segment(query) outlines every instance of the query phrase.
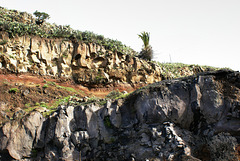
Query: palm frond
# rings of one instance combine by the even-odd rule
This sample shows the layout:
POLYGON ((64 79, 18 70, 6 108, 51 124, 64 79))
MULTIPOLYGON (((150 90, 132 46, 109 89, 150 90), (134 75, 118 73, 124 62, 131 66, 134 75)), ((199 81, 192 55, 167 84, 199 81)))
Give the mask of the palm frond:
POLYGON ((150 33, 146 32, 142 32, 141 34, 138 34, 139 38, 141 38, 144 44, 144 48, 146 49, 149 45, 149 41, 150 33))

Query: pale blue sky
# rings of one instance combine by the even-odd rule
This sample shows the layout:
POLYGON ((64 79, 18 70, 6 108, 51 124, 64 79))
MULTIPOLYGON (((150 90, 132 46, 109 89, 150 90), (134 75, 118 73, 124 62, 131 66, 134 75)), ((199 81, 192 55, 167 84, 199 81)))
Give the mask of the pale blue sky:
POLYGON ((87 30, 114 39, 116 39, 131 47, 137 51, 141 50, 142 44, 141 40, 137 36, 140 32, 145 31, 150 32, 150 43, 153 47, 155 59, 161 62, 179 62, 191 64, 197 64, 221 67, 229 67, 235 70, 240 70, 240 0, 147 0, 67 0, 4 0, 0 0, 0 6, 10 9, 15 9, 32 13, 36 10, 48 13, 52 17, 47 22, 54 22, 60 25, 71 25, 72 28, 82 31, 87 30))

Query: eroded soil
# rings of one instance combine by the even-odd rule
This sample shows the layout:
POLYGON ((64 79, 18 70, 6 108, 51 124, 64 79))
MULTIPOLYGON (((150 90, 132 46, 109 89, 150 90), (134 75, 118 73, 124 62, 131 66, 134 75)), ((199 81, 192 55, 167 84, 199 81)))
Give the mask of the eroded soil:
POLYGON ((125 91, 130 92, 136 89, 129 86, 119 85, 118 87, 108 86, 104 88, 92 88, 90 89, 79 84, 74 83, 71 79, 61 78, 55 79, 51 77, 42 76, 30 74, 14 74, 5 72, 1 70, 0 73, 0 124, 10 119, 13 119, 17 111, 23 111, 26 113, 37 108, 44 107, 50 107, 57 106, 59 102, 70 96, 75 96, 79 98, 86 97, 93 97, 104 98, 107 94, 113 90, 125 91))

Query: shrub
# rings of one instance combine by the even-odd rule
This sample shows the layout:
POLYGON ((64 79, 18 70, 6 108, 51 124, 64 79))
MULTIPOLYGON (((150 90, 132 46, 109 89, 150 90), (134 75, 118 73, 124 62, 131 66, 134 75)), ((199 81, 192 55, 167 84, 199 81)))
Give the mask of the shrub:
POLYGON ((48 88, 48 84, 44 84, 43 87, 44 88, 48 88))
POLYGON ((47 13, 43 12, 40 12, 36 10, 33 14, 37 17, 37 19, 36 23, 39 25, 41 25, 45 20, 50 18, 50 17, 47 13))

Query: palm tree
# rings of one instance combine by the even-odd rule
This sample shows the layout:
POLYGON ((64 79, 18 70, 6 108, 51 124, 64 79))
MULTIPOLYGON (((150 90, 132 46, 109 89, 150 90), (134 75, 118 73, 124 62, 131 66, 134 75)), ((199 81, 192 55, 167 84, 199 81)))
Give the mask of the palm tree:
POLYGON ((152 48, 149 44, 150 33, 146 32, 143 32, 137 36, 140 36, 138 37, 142 39, 144 45, 143 46, 142 51, 141 51, 139 56, 141 57, 139 58, 142 58, 146 60, 151 60, 153 55, 153 53, 152 48))
POLYGON ((143 32, 137 36, 139 36, 139 38, 141 38, 144 44, 144 48, 147 48, 149 45, 149 41, 150 33, 147 32, 143 32))

